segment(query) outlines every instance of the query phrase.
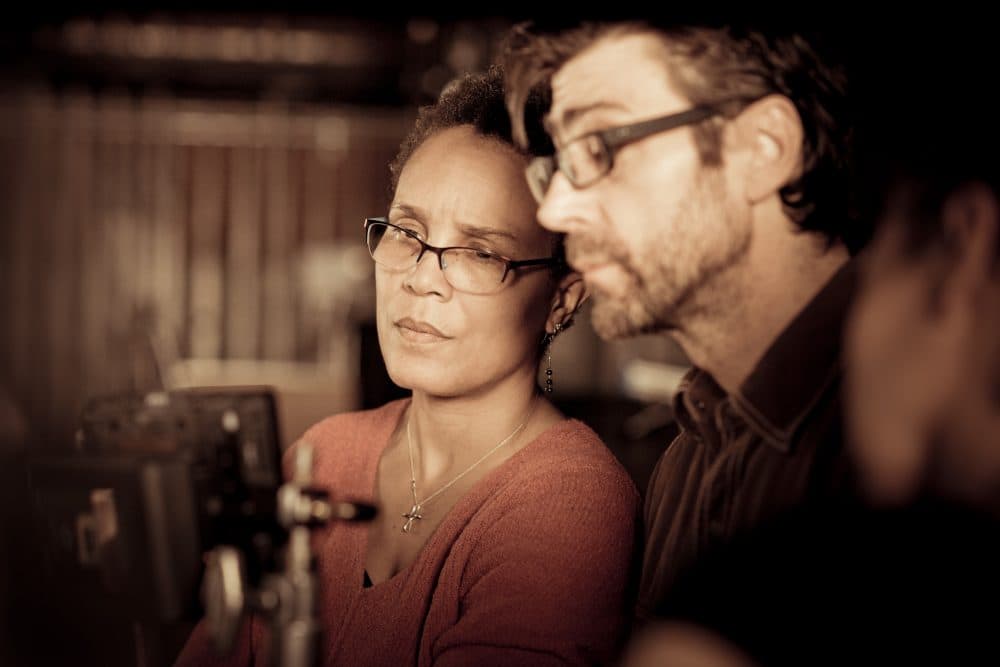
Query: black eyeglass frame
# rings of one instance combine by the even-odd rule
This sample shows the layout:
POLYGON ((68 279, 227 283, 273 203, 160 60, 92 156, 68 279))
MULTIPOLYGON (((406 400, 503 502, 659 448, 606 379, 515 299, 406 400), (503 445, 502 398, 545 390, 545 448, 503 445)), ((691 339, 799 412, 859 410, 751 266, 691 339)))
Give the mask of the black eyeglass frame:
POLYGON ((399 231, 420 244, 421 248, 413 265, 417 265, 427 251, 434 253, 438 259, 439 268, 445 272, 443 253, 449 250, 456 250, 471 251, 483 255, 487 255, 502 262, 505 266, 504 272, 498 284, 498 288, 506 282, 507 277, 511 272, 522 268, 547 266, 553 268, 561 266, 565 263, 562 258, 554 256, 521 260, 513 260, 488 250, 463 246, 437 247, 426 242, 412 231, 389 222, 386 217, 371 217, 365 219, 364 226, 366 237, 366 245, 374 260, 373 250, 368 240, 370 229, 373 224, 381 224, 399 231))
POLYGON ((575 179, 569 166, 563 167, 562 157, 565 153, 558 150, 555 155, 536 157, 531 161, 525 171, 533 194, 540 201, 540 193, 534 181, 533 172, 540 170, 547 174, 549 184, 557 168, 575 188, 582 189, 597 182, 613 170, 615 154, 623 147, 653 135, 706 120, 722 113, 726 102, 709 106, 698 106, 687 110, 626 125, 618 126, 581 135, 566 143, 568 145, 594 137, 600 141, 607 157, 605 165, 600 172, 586 180, 575 179))

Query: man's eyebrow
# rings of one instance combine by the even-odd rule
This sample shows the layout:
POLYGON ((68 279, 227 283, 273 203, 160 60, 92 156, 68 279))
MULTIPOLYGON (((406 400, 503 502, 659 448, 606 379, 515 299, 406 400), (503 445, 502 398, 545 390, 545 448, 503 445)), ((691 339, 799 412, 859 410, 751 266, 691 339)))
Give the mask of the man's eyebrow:
POLYGON ((544 129, 551 137, 555 138, 555 128, 553 124, 557 122, 561 129, 565 132, 575 123, 577 123, 581 117, 594 111, 607 109, 622 110, 628 110, 625 105, 616 101, 600 101, 592 103, 568 108, 555 117, 550 113, 545 115, 542 121, 544 129))

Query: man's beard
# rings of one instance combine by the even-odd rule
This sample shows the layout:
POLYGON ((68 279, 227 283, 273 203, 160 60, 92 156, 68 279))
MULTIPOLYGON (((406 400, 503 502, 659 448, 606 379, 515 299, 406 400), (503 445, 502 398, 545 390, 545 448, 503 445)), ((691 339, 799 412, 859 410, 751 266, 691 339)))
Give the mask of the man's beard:
POLYGON ((641 246, 640 254, 632 258, 623 241, 610 233, 602 238, 573 238, 566 240, 569 257, 603 257, 615 263, 625 274, 627 283, 624 297, 612 296, 593 285, 589 286, 593 296, 591 317, 594 330, 605 340, 672 331, 682 327, 685 320, 711 306, 711 299, 705 288, 747 255, 751 238, 750 220, 740 220, 725 205, 723 184, 709 172, 703 176, 684 200, 670 224, 659 224, 657 233, 641 246), (692 235, 677 234, 682 225, 698 225, 707 220, 712 221, 692 235), (707 248, 699 246, 698 240, 704 244, 704 234, 719 233, 723 242, 711 238, 707 248))
POLYGON ((651 297, 647 283, 640 274, 636 272, 630 264, 618 263, 619 268, 624 272, 627 282, 626 296, 622 298, 605 293, 599 286, 590 286, 593 297, 591 315, 592 324, 595 330, 602 339, 609 340, 663 331, 672 328, 657 315, 656 302, 651 297))

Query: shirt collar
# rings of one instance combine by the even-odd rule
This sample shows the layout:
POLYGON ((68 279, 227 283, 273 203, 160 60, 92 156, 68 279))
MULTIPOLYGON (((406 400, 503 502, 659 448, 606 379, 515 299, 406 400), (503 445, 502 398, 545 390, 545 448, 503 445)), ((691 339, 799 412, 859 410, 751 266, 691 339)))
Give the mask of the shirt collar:
POLYGON ((779 335, 732 398, 733 408, 765 441, 782 451, 789 451, 794 432, 840 374, 842 331, 857 283, 857 261, 851 260, 842 267, 779 335))

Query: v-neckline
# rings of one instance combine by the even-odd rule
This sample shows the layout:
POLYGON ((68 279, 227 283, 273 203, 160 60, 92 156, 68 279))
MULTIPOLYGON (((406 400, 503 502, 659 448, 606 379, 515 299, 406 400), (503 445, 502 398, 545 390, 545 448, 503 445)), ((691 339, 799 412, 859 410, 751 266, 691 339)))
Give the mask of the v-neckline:
MULTIPOLYGON (((511 463, 519 459, 525 450, 530 448, 552 429, 572 421, 568 416, 552 424, 539 433, 530 441, 466 490, 449 509, 411 562, 388 578, 377 582, 370 579, 372 586, 364 586, 364 577, 369 574, 367 569, 370 526, 366 525, 361 532, 359 554, 360 578, 355 570, 354 582, 361 581, 360 592, 365 593, 384 590, 403 580, 407 574, 415 568, 430 550, 434 543, 446 532, 445 528, 459 515, 459 510, 480 492, 483 486, 507 469, 511 463)), ((403 417, 412 404, 412 398, 400 399, 398 411, 391 423, 380 448, 375 454, 375 460, 370 468, 369 487, 369 498, 378 499, 378 468, 385 451, 390 443, 392 436, 400 426, 403 417)))

